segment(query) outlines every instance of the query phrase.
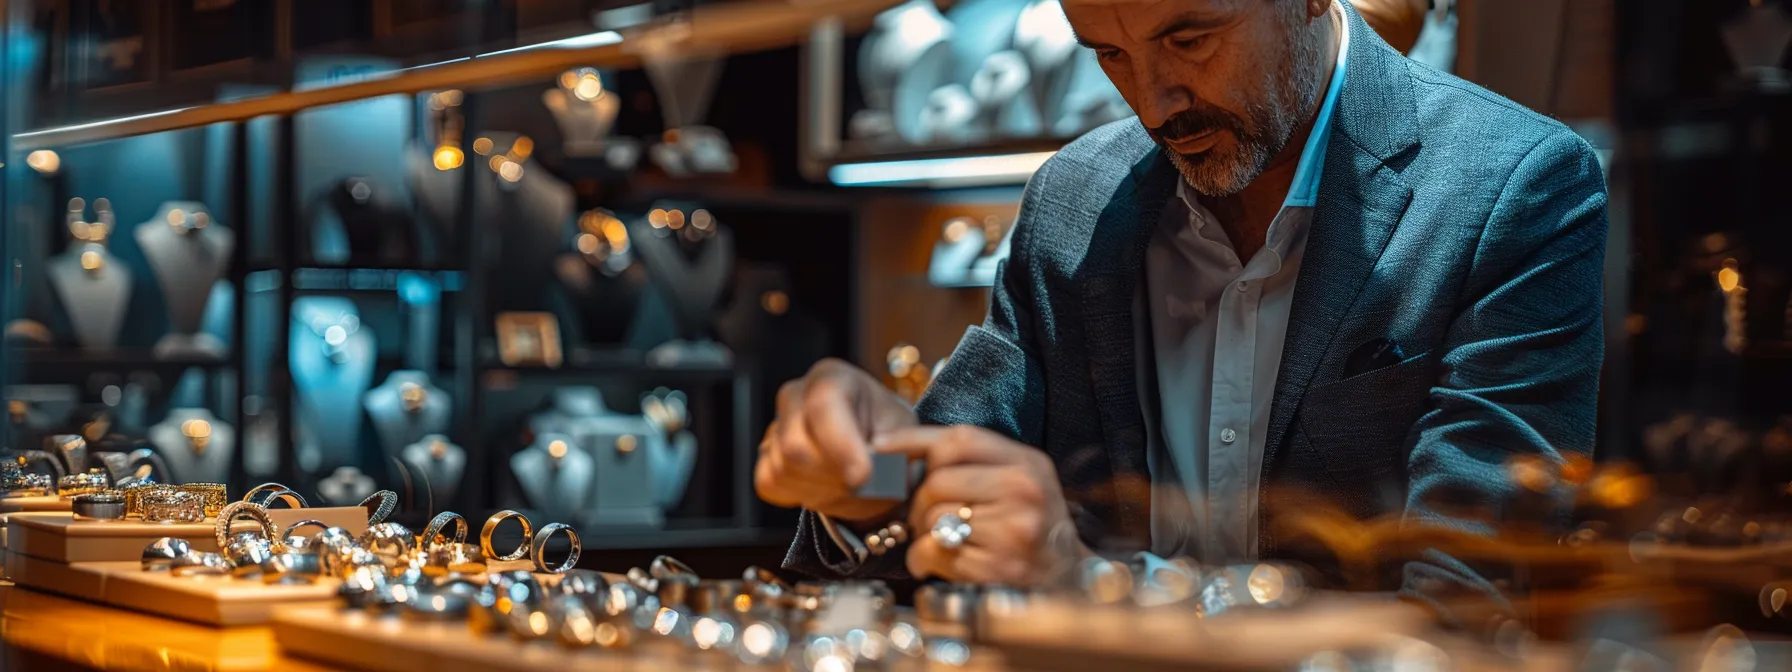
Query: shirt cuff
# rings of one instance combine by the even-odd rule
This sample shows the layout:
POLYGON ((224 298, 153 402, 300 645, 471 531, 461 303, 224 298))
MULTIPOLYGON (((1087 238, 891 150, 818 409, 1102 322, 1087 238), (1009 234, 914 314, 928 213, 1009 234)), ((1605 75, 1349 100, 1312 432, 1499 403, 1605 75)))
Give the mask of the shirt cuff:
POLYGON ((864 563, 869 557, 869 549, 860 537, 848 530, 844 530, 837 522, 824 514, 815 513, 816 518, 819 525, 837 548, 848 560, 849 564, 856 568, 864 563))

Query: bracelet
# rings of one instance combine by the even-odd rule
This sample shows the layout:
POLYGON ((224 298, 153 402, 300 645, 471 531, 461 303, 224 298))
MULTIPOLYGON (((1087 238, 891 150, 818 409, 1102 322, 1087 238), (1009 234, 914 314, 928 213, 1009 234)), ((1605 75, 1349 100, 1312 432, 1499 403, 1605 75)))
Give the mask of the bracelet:
POLYGON ((218 517, 229 502, 226 485, 215 483, 193 483, 176 486, 179 491, 192 494, 201 499, 204 517, 218 517))
POLYGON ((199 497, 190 493, 173 490, 160 490, 147 493, 141 496, 142 516, 146 521, 160 523, 196 523, 204 520, 203 505, 199 497))
POLYGON ((67 475, 58 479, 57 488, 63 499, 71 500, 76 496, 98 492, 110 489, 112 484, 109 475, 102 469, 94 469, 84 473, 67 475))
POLYGON ((170 493, 177 492, 177 487, 170 485, 151 483, 138 483, 121 488, 125 501, 126 516, 144 517, 144 497, 152 493, 170 493))
POLYGON ((544 573, 561 574, 573 568, 579 559, 582 549, 580 537, 572 527, 559 523, 550 523, 542 528, 534 537, 530 549, 530 554, 537 572, 544 573), (564 531, 570 543, 569 556, 558 567, 549 567, 544 560, 547 543, 555 533, 564 531))
POLYGON ((73 498, 71 505, 75 520, 109 521, 122 519, 125 515, 125 504, 123 495, 117 491, 108 490, 99 492, 79 495, 73 498))
POLYGON ((905 522, 893 522, 865 536, 864 541, 868 554, 874 557, 881 556, 909 541, 909 535, 905 522))
POLYGON ((0 467, 0 489, 4 490, 4 497, 44 496, 53 493, 56 484, 52 477, 46 474, 24 471, 21 465, 9 463, 0 467))
POLYGON ((513 510, 503 510, 494 514, 486 520, 481 532, 480 539, 481 550, 486 557, 502 561, 515 561, 527 557, 530 550, 530 540, 534 533, 533 525, 526 516, 513 510), (503 555, 498 555, 492 546, 492 538, 499 524, 513 517, 522 525, 523 540, 513 552, 503 555))

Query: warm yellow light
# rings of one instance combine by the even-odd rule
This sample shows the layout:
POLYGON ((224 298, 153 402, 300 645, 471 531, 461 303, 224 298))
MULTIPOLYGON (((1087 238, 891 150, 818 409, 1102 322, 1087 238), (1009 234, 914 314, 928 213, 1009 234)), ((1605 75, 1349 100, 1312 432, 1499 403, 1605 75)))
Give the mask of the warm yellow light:
POLYGON ((573 89, 579 82, 579 73, 569 70, 562 73, 558 79, 559 84, 562 88, 569 89, 573 89))
POLYGON ((708 617, 704 617, 697 620, 692 629, 692 641, 701 649, 709 649, 714 647, 721 638, 721 623, 708 617))
POLYGON ((519 162, 513 161, 506 161, 498 168, 499 176, 503 179, 512 183, 520 181, 523 174, 523 167, 519 162))
POLYGON ((436 595, 431 598, 431 604, 434 609, 438 611, 444 610, 446 606, 445 596, 440 595, 436 595))
POLYGON ((27 157, 28 166, 40 173, 46 175, 53 175, 59 171, 60 163, 60 157, 55 151, 46 149, 31 152, 27 157))
POLYGON ((596 254, 600 246, 600 242, 597 236, 589 233, 582 233, 577 237, 576 242, 577 249, 583 254, 590 255, 596 254))
POLYGON ((955 243, 962 239, 969 231, 969 221, 965 218, 954 218, 947 223, 943 231, 944 240, 949 243, 955 243))
POLYGON ((616 442, 616 450, 622 454, 628 454, 633 452, 637 447, 638 443, 635 436, 626 434, 619 437, 616 442))
POLYGON ((501 171, 503 165, 509 162, 509 158, 501 154, 492 156, 488 162, 489 168, 495 172, 501 171))
POLYGON ((440 95, 444 103, 449 106, 459 106, 463 101, 463 93, 459 90, 450 89, 441 92, 440 95))
POLYGON ((785 292, 776 290, 764 292, 761 298, 762 308, 768 313, 774 315, 782 315, 786 313, 789 307, 789 297, 785 292))
POLYGON ((568 452, 568 447, 565 441, 559 440, 551 441, 548 447, 548 451, 551 456, 556 459, 564 458, 568 452))
POLYGON ((103 257, 96 251, 91 250, 83 252, 80 256, 80 263, 83 268, 88 271, 95 271, 101 268, 103 264, 103 257))
POLYGON ((755 623, 744 628, 742 639, 742 644, 747 651, 755 656, 763 657, 772 654, 776 641, 776 632, 768 625, 761 623, 755 623))
POLYGON ((1735 268, 1723 268, 1717 274, 1717 281, 1721 290, 1725 292, 1734 292, 1740 285, 1741 275, 1735 268))
POLYGON ((473 146, 475 153, 482 156, 490 154, 493 146, 493 142, 490 138, 480 137, 475 139, 473 146))
POLYGON ((698 230, 708 231, 714 226, 715 222, 713 215, 706 210, 702 209, 698 209, 691 214, 691 224, 698 230))
POLYGON ((533 633, 539 636, 547 634, 549 621, 546 613, 542 611, 534 611, 529 614, 528 619, 528 623, 530 628, 533 633))
POLYGON ((667 211, 660 209, 654 209, 649 212, 648 217, 648 221, 653 228, 660 229, 668 227, 668 216, 667 211))
POLYGON ((668 226, 673 230, 679 230, 683 228, 686 222, 686 217, 683 211, 679 210, 667 210, 668 226))
POLYGON ((600 79, 594 74, 589 73, 579 78, 580 79, 573 88, 573 95, 583 101, 593 101, 599 98, 605 93, 600 79))
POLYGON ((464 161, 464 153, 459 147, 444 144, 438 147, 434 152, 433 159, 434 166, 441 171, 453 170, 462 166, 464 161))
POLYGON ((626 227, 619 219, 607 216, 602 224, 602 233, 613 249, 622 250, 628 248, 628 236, 626 227))
POLYGON ((186 216, 182 209, 176 208, 170 210, 167 216, 167 222, 171 225, 177 226, 185 224, 186 216))
POLYGON ((519 136, 513 143, 510 153, 516 160, 520 160, 528 158, 531 154, 533 149, 533 141, 527 136, 519 136))
POLYGON ((614 625, 607 622, 597 624, 594 634, 594 639, 597 644, 604 647, 610 647, 615 645, 619 641, 621 634, 620 630, 614 625))

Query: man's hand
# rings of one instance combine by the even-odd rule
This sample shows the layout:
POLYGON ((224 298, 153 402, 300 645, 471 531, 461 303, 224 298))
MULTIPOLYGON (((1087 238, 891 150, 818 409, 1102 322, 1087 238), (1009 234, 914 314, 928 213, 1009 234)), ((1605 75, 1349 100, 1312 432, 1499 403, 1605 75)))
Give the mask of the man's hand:
POLYGON ((804 508, 846 521, 869 521, 891 511, 891 502, 862 500, 854 493, 870 478, 870 442, 881 434, 918 423, 914 411, 867 373, 835 358, 816 363, 804 378, 784 383, 777 396, 777 417, 766 430, 755 471, 755 486, 760 497, 773 505, 804 508))
POLYGON ((1076 536, 1055 468, 1044 452, 1012 440, 1000 434, 974 426, 936 427, 911 427, 880 436, 878 451, 901 453, 926 461, 927 474, 913 498, 910 521, 913 541, 907 557, 908 569, 917 578, 932 576, 956 582, 1031 586, 1056 576, 1060 570, 1088 553, 1076 536), (929 532, 940 517, 963 508, 969 507, 973 532, 958 549, 945 549, 929 532))

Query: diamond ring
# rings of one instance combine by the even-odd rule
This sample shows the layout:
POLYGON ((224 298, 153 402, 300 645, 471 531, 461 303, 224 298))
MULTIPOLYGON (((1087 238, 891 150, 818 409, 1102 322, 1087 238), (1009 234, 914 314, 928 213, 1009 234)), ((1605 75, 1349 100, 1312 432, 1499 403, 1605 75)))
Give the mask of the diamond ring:
POLYGON ((972 517, 972 512, 970 506, 962 506, 954 513, 950 512, 943 515, 935 521, 930 532, 933 539, 939 543, 941 547, 950 550, 958 549, 967 541, 973 530, 970 521, 972 517))

